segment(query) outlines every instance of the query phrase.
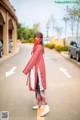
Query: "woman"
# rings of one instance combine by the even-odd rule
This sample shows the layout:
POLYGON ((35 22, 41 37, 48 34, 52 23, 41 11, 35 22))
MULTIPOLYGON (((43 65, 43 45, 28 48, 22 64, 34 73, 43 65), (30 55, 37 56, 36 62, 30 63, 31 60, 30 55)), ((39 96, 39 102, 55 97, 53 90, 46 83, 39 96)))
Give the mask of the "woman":
POLYGON ((38 31, 35 35, 34 40, 34 46, 32 52, 32 56, 28 63, 23 71, 23 73, 27 75, 28 73, 29 88, 30 90, 35 91, 35 93, 37 101, 37 105, 31 108, 36 109, 44 108, 44 110, 41 115, 42 116, 43 116, 48 113, 50 109, 49 108, 49 107, 46 102, 45 96, 46 82, 46 74, 44 60, 43 55, 44 51, 43 40, 43 34, 39 32, 38 31))

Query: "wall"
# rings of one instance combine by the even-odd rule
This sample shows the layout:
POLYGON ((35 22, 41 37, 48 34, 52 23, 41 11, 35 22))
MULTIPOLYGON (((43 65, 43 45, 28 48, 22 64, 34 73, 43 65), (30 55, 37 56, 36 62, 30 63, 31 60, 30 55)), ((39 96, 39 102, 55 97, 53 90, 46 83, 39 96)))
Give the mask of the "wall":
POLYGON ((60 45, 65 46, 65 39, 59 39, 59 40, 53 36, 51 37, 50 38, 50 43, 52 43, 56 45, 60 45))
POLYGON ((3 28, 4 27, 0 26, 0 40, 3 40, 3 28))

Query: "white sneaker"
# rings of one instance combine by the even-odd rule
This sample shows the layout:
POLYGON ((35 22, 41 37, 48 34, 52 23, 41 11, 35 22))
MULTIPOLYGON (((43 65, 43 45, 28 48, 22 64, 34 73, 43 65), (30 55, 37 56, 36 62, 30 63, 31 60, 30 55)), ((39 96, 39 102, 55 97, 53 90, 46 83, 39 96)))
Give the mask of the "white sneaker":
POLYGON ((38 105, 32 107, 33 110, 42 109, 44 108, 44 104, 43 106, 42 104, 40 108, 38 105))
POLYGON ((50 110, 49 106, 47 105, 46 104, 44 110, 41 114, 40 117, 42 117, 47 114, 50 110))
POLYGON ((39 106, 37 105, 35 106, 33 106, 32 109, 35 110, 39 109, 39 106))
POLYGON ((44 107, 44 105, 40 105, 42 106, 38 109, 43 109, 44 107))

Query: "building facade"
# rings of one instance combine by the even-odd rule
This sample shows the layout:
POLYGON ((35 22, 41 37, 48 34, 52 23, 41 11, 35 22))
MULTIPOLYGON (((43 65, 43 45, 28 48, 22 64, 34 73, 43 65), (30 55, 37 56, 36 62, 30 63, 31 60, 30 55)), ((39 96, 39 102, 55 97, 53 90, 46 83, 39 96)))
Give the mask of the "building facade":
POLYGON ((4 55, 8 55, 9 51, 9 40, 12 40, 13 44, 13 46, 12 50, 15 51, 17 47, 17 27, 18 21, 17 17, 15 13, 15 9, 13 7, 10 3, 9 0, 0 0, 0 40, 2 41, 3 45, 3 53, 4 55))

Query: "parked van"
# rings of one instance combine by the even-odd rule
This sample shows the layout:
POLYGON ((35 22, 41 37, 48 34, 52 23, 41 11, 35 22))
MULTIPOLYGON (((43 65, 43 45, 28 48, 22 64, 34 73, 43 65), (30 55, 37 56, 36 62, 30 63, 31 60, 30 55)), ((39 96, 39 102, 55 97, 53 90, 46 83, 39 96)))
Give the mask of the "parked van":
POLYGON ((9 41, 8 46, 9 44, 8 49, 9 53, 13 52, 12 51, 13 44, 12 39, 9 39, 9 41))
POLYGON ((0 39, 0 59, 2 57, 3 49, 3 45, 0 39))
POLYGON ((80 61, 80 40, 74 40, 70 42, 69 53, 70 58, 71 58, 75 57, 77 61, 80 61))

